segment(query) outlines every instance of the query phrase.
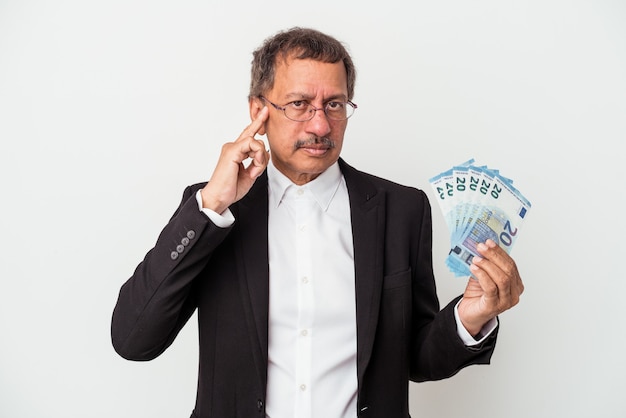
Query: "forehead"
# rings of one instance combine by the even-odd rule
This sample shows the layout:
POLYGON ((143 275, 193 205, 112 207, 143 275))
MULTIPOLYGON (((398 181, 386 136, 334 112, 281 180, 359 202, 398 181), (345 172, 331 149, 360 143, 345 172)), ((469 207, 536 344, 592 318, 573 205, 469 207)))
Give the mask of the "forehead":
POLYGON ((275 71, 275 78, 272 90, 276 94, 285 96, 290 95, 316 96, 320 94, 327 96, 344 96, 347 100, 347 77, 345 67, 342 61, 335 63, 328 63, 311 59, 299 59, 291 57, 287 57, 282 59, 277 59, 275 71))

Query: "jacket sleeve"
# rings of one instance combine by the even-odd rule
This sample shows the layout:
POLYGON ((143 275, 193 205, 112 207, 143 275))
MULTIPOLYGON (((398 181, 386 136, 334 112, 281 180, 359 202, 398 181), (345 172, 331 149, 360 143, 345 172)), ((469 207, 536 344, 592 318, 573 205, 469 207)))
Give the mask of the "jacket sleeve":
POLYGON ((160 355, 170 345, 196 308, 193 291, 194 280, 209 262, 212 253, 220 244, 228 234, 231 228, 218 228, 198 208, 194 193, 203 185, 189 186, 184 192, 182 202, 159 236, 155 245, 146 255, 133 274, 122 286, 112 315, 111 334, 113 347, 119 355, 130 360, 150 360, 160 355))
POLYGON ((488 364, 496 343, 497 329, 479 345, 470 347, 464 344, 457 332, 454 308, 461 296, 454 299, 440 311, 432 268, 432 230, 431 209, 426 195, 421 191, 418 195, 418 209, 415 213, 422 213, 415 230, 420 232, 413 237, 414 252, 412 287, 413 326, 411 344, 411 363, 410 378, 415 381, 438 380, 452 376, 465 367, 472 364, 488 364))

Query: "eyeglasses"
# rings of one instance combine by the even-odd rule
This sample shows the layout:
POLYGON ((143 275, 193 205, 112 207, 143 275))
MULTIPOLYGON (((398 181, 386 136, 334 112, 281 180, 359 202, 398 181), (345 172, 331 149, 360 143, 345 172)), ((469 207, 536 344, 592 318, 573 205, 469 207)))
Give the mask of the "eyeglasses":
POLYGON ((350 101, 343 102, 341 101, 329 101, 321 108, 317 108, 303 100, 292 101, 282 107, 270 101, 262 95, 258 97, 269 103, 277 110, 282 110, 286 117, 292 121, 303 122, 311 120, 315 115, 316 111, 323 110, 326 116, 330 119, 339 121, 346 120, 354 114, 354 111, 358 106, 350 101))

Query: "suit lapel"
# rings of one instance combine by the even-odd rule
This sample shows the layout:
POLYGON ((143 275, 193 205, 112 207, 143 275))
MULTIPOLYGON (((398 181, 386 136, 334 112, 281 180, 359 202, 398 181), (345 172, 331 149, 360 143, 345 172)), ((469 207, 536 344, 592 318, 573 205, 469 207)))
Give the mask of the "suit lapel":
MULTIPOLYGON (((340 159, 340 167, 345 178, 349 196, 354 249, 357 333, 357 369, 359 382, 362 382, 363 376, 370 359, 377 325, 382 287, 384 244, 385 195, 384 191, 376 189, 363 175, 340 159)), ((231 208, 238 224, 237 231, 237 256, 238 276, 242 289, 243 305, 249 327, 255 331, 251 337, 258 375, 264 387, 267 379, 269 288, 268 238, 268 205, 267 176, 265 172, 255 183, 249 193, 231 208)))
POLYGON ((348 190, 350 205, 354 250, 356 298, 357 334, 357 368, 359 384, 362 382, 363 376, 371 356, 377 325, 382 288, 384 244, 385 195, 383 190, 377 190, 363 175, 340 159, 340 166, 344 176, 348 190))
POLYGON ((269 281, 268 244, 268 206, 267 175, 265 172, 255 183, 247 195, 231 207, 236 220, 238 234, 236 242, 238 276, 242 290, 243 306, 249 328, 252 330, 251 339, 258 375, 264 388, 267 379, 268 339, 269 281))

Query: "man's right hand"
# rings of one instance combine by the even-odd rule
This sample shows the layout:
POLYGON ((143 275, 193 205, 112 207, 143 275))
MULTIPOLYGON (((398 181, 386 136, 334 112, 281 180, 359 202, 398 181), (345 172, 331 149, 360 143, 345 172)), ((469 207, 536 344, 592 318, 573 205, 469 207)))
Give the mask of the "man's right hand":
POLYGON ((263 126, 268 117, 268 107, 263 107, 249 126, 245 128, 237 140, 223 145, 220 157, 210 180, 201 192, 203 206, 219 214, 223 213, 231 204, 239 200, 246 195, 254 183, 257 177, 261 175, 267 166, 270 156, 263 141, 255 138, 255 136, 263 126), (248 157, 252 160, 246 168, 243 163, 248 157))

